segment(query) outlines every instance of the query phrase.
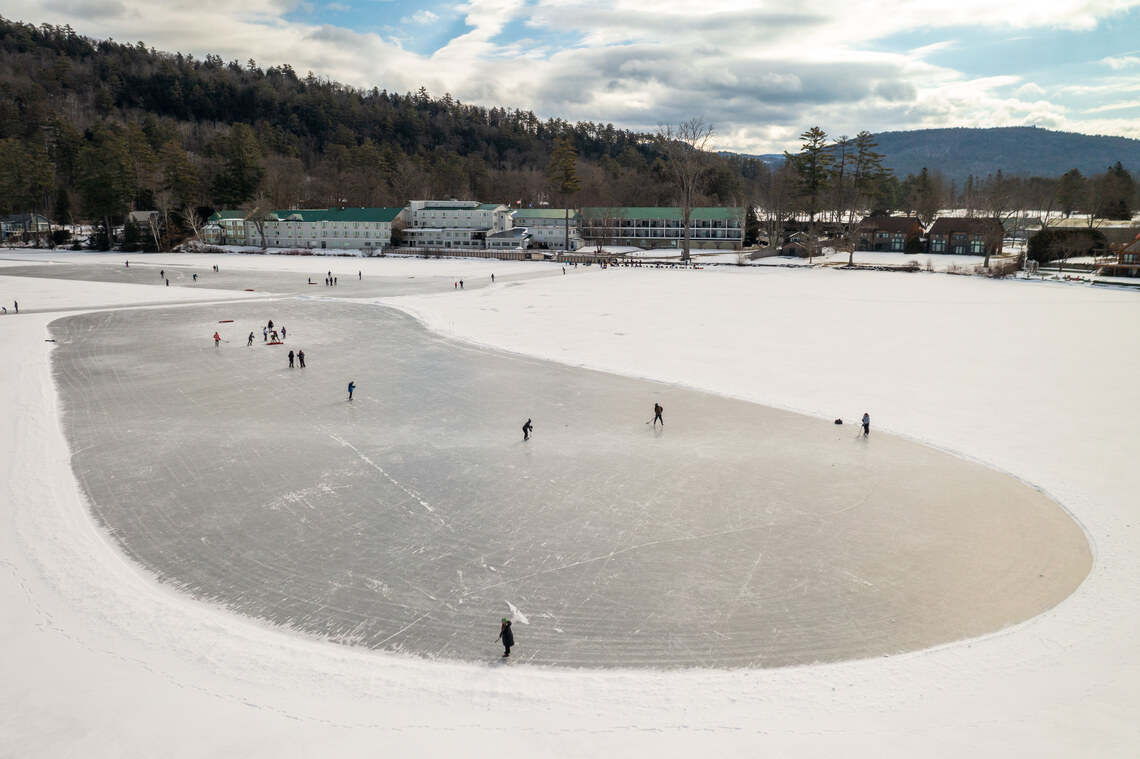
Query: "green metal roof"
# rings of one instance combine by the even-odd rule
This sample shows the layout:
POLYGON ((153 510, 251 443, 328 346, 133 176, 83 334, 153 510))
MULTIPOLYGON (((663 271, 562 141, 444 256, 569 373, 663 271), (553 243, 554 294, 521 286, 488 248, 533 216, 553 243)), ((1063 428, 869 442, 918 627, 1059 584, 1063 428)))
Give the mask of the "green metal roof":
MULTIPOLYGON (((529 218, 534 219, 554 219, 561 220, 565 219, 566 213, 566 209, 545 208, 526 208, 516 210, 514 213, 516 220, 529 218)), ((571 219, 576 219, 580 213, 575 209, 570 209, 569 215, 571 219)))
POLYGON ((216 223, 217 222, 227 220, 244 220, 248 212, 240 210, 223 210, 221 211, 217 211, 209 217, 208 221, 216 223))
MULTIPOLYGON (((681 209, 677 207, 585 207, 580 210, 584 218, 639 219, 681 220, 681 209)), ((690 220, 741 220, 743 213, 743 207, 695 207, 691 209, 690 220)))
POLYGON ((306 222, 331 221, 352 222, 393 222, 405 209, 401 207, 340 207, 327 209, 301 209, 279 210, 273 211, 272 215, 278 220, 292 220, 306 222))

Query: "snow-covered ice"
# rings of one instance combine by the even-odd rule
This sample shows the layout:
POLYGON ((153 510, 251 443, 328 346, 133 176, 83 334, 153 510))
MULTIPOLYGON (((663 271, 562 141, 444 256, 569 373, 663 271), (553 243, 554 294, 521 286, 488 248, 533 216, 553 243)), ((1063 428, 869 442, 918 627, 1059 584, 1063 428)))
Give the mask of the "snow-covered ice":
MULTIPOLYGON (((6 359, 0 377, 8 403, 0 449, 4 474, 0 637, 6 653, 0 673, 0 750, 12 755, 373 755, 378 747, 424 755, 541 754, 682 755, 700 749, 745 756, 764 750, 805 755, 1134 755, 1137 750, 1136 541, 1136 399, 1123 392, 1140 378, 1138 337, 1114 326, 1137 322, 1137 293, 1077 285, 826 270, 660 270, 577 268, 564 277, 550 265, 494 262, 146 256, 129 267, 187 266, 245 272, 252 284, 208 280, 171 288, 111 280, 123 257, 45 253, 19 257, 106 268, 105 282, 0 275, 0 299, 21 301, 21 315, 0 317, 6 359), (1071 597, 1043 614, 976 636, 899 655, 769 669, 571 669, 455 662, 477 655, 429 645, 412 652, 450 657, 439 661, 315 640, 273 625, 294 616, 241 617, 158 582, 121 550, 188 550, 174 525, 244 524, 267 533, 230 547, 231 560, 288 562, 348 573, 353 559, 327 556, 257 555, 251 550, 313 521, 302 510, 332 503, 317 469, 333 490, 347 483, 390 494, 398 541, 464 505, 461 478, 447 480, 438 453, 482 471, 477 485, 522 522, 528 501, 496 481, 520 454, 531 494, 564 494, 590 504, 613 487, 606 472, 652 480, 675 475, 680 497, 705 489, 743 502, 734 474, 776 459, 782 473, 834 463, 885 479, 864 461, 882 450, 897 460, 893 476, 904 476, 915 456, 950 462, 1030 494, 1024 514, 1055 513, 1092 547, 1093 571, 1071 597), (272 316, 314 359, 303 378, 263 359, 272 348, 210 342, 222 306, 246 323, 272 316), (323 267, 363 277, 424 278, 399 296, 292 285, 291 278, 323 267), (433 355, 413 360, 428 379, 415 388, 385 382, 392 406, 362 376, 397 379, 400 356, 385 352, 384 339, 433 355), (136 536, 123 541, 96 492, 140 494, 136 536), (150 440, 156 449, 140 457, 168 469, 117 484, 123 452, 150 440), (76 481, 60 421, 86 408, 91 442, 76 447, 76 481), (172 451, 167 429, 146 429, 148 413, 170 405, 191 452, 172 451), (408 402, 419 391, 454 410, 439 441, 423 442, 417 431, 446 412, 408 402), (876 429, 866 447, 828 425, 836 415, 853 420, 869 409, 876 429), (646 387, 660 392, 670 429, 659 437, 647 429, 646 387), (537 407, 535 444, 522 453, 513 408, 537 407), (419 335, 407 340, 386 329, 354 346, 351 333, 394 321, 419 335), (259 500, 256 484, 237 494, 243 470, 250 479, 270 473, 278 495, 259 500), (800 439, 776 451, 793 427, 819 430, 819 452, 800 439), (368 303, 380 301, 416 315, 436 336, 368 303), (797 420, 769 438, 742 431, 784 417, 797 420), (653 454, 628 452, 622 415, 634 408, 629 440, 653 454), (350 411, 342 396, 349 377, 361 385, 350 411), (709 443, 714 429, 734 430, 723 449, 709 443), (213 449, 203 431, 212 423, 226 433, 213 449), (107 534, 79 493, 88 486, 107 534), (52 382, 52 348, 66 370, 52 382), (498 347, 519 357, 489 356, 479 346, 498 347), (563 413, 577 430, 548 424, 563 413), (111 436, 95 435, 101 413, 111 436), (584 462, 599 471, 573 477, 584 462), (141 519, 164 511, 167 523, 141 519), (554 467, 560 449, 571 463, 554 467)), ((523 546, 550 532, 567 548, 602 557, 636 533, 691 530, 698 514, 677 522, 610 518, 590 540, 554 529, 547 509, 515 537, 523 546)), ((842 526, 848 542, 819 531, 827 570, 838 546, 872 549, 881 565, 906 561, 877 530, 913 535, 895 496, 842 526)), ((553 597, 530 603, 538 585, 486 612, 488 650, 509 603, 525 616, 512 657, 527 650, 527 634, 546 652, 572 634, 541 615, 553 597)), ((969 498, 977 545, 1025 547, 1025 522, 1002 522, 1006 498, 990 508, 969 498)), ((431 563, 469 587, 484 580, 466 567, 502 568, 503 559, 476 555, 473 538, 465 556, 436 551, 431 563)), ((226 552, 211 545, 169 565, 225 578, 226 552)), ((715 592, 694 622, 711 637, 729 615, 715 592)), ((630 615, 660 613, 629 588, 623 601, 630 615)), ((347 516, 338 523, 347 545, 361 545, 360 525, 347 516)), ((356 590, 384 596, 384 578, 370 577, 356 590)), ((930 489, 946 497, 972 473, 930 489)), ((964 614, 980 607, 972 589, 960 601, 964 614)), ((656 500, 639 496, 621 501, 630 511, 656 500)), ((943 512, 949 543, 961 523, 943 512)), ((441 549, 443 525, 422 544, 441 549)), ((792 602, 812 596, 778 583, 792 602)), ((562 587, 590 603, 584 585, 562 587)), ((489 503, 475 504, 478 517, 496 512, 489 503)), ((217 541, 233 528, 194 536, 217 541)), ((694 590, 657 586, 656 595, 694 590)))

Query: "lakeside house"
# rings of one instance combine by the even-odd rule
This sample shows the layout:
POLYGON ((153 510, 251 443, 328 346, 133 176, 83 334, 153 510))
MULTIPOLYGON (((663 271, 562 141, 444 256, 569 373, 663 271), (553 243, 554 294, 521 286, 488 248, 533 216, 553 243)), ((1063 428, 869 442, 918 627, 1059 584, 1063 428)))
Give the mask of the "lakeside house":
POLYGON ((858 226, 855 247, 855 251, 880 251, 903 252, 907 250, 909 244, 912 248, 919 245, 924 231, 921 223, 917 217, 905 217, 878 215, 865 217, 858 226))
POLYGON ((933 254, 972 255, 1000 255, 1004 238, 1004 230, 999 220, 995 217, 978 218, 964 217, 942 217, 937 219, 927 232, 927 252, 933 254))
POLYGON ((1118 251, 1116 262, 1101 264, 1097 273, 1104 276, 1127 277, 1140 277, 1140 233, 1133 240, 1118 251))
POLYGON ((38 236, 50 236, 52 223, 47 217, 40 214, 25 214, 11 214, 0 217, 0 242, 27 242, 38 236))

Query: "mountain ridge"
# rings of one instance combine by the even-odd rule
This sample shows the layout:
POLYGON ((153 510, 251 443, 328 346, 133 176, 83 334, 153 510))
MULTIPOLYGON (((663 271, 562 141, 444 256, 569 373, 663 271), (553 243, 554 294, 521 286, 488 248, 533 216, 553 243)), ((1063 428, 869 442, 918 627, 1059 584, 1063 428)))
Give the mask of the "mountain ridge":
MULTIPOLYGON (((947 180, 962 183, 970 176, 980 179, 1001 170, 1005 175, 1031 177, 1057 177, 1075 168, 1086 176, 1103 172, 1117 162, 1134 175, 1140 174, 1140 140, 1125 137, 1056 131, 1034 126, 984 128, 952 127, 875 133, 878 152, 885 154, 884 166, 893 170, 899 178, 918 173, 924 168, 941 173, 947 180)), ((782 153, 751 156, 772 165, 783 161, 782 153)))

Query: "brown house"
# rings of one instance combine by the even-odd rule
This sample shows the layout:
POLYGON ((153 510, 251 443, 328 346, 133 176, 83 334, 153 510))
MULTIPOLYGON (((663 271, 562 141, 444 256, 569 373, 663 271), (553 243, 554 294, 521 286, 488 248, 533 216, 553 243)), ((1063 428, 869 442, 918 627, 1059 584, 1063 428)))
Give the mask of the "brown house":
POLYGON ((927 233, 927 253, 963 255, 995 255, 1001 252, 1004 235, 1004 230, 998 218, 970 218, 944 217, 936 220, 927 233))
POLYGON ((904 252, 908 241, 920 239, 924 231, 921 223, 916 217, 868 216, 861 221, 857 230, 856 251, 883 251, 904 252))
POLYGON ((1129 277, 1140 277, 1140 234, 1134 240, 1119 251, 1116 263, 1102 264, 1097 273, 1106 276, 1129 277))

